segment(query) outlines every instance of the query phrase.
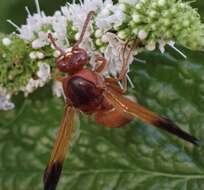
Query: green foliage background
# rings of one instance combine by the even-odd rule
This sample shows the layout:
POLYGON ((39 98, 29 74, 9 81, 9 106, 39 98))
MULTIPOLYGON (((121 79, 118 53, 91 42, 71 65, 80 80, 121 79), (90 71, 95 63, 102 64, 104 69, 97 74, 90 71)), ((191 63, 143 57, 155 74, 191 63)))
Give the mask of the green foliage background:
MULTIPOLYGON (((58 188, 60 190, 170 190, 204 190, 204 152, 203 147, 197 148, 166 133, 139 122, 135 121, 123 129, 108 129, 97 125, 91 120, 85 116, 80 115, 80 136, 72 148, 69 158, 65 163, 63 175, 58 188)), ((25 100, 22 95, 15 97, 16 109, 8 112, 0 112, 0 190, 42 190, 42 175, 50 154, 63 111, 63 101, 52 96, 49 86, 38 91, 25 100)), ((143 53, 140 58, 147 60, 146 64, 136 62, 132 66, 130 75, 136 87, 130 91, 138 100, 142 104, 156 112, 169 117, 177 123, 184 129, 197 137, 204 143, 204 76, 204 52, 193 52, 183 49, 189 59, 185 60, 170 49, 163 56, 159 52, 143 53)), ((0 32, 9 32, 14 30, 4 21, 9 18, 13 20, 18 24, 25 22, 26 14, 23 7, 27 5, 34 11, 34 4, 32 0, 27 1, 3 0, 0 4, 0 32)), ((40 0, 41 7, 49 14, 64 4, 64 0, 57 0, 52 2, 40 0)), ((204 2, 200 0, 192 5, 198 7, 204 21, 204 2)))

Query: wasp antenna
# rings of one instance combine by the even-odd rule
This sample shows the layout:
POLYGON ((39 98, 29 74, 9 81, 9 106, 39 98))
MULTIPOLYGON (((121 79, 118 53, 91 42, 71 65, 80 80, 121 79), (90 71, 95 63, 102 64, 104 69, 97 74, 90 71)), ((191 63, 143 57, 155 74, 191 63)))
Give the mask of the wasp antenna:
POLYGON ((80 46, 79 45, 82 41, 86 31, 89 23, 93 15, 95 15, 95 12, 94 11, 90 11, 87 16, 83 26, 81 34, 78 41, 76 43, 73 48, 80 46))
POLYGON ((60 55, 64 55, 65 53, 65 51, 58 46, 55 41, 55 39, 54 39, 52 34, 50 33, 48 33, 48 37, 50 40, 52 44, 55 48, 57 50, 62 54, 60 55))

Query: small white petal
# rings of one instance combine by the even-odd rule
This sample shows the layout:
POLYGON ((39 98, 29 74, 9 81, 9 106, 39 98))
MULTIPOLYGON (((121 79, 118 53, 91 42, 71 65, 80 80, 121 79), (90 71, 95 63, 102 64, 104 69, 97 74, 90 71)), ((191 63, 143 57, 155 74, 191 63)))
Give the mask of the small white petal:
POLYGON ((140 31, 139 31, 138 35, 139 39, 144 40, 147 38, 148 34, 146 31, 142 30, 140 31))
POLYGON ((44 54, 41 52, 36 52, 36 57, 39 59, 43 59, 44 58, 44 54))
POLYGON ((102 35, 102 31, 98 29, 97 31, 96 29, 95 36, 96 38, 100 38, 102 35))
POLYGON ((63 96, 64 92, 63 90, 62 83, 58 81, 54 81, 52 88, 53 94, 54 95, 58 97, 59 97, 63 96))
POLYGON ((163 6, 165 5, 166 1, 167 0, 158 0, 158 5, 163 6))
POLYGON ((10 103, 10 99, 8 99, 8 98, 4 96, 0 96, 0 110, 7 111, 13 109, 14 109, 15 105, 11 102, 10 103))
POLYGON ((156 49, 156 43, 154 41, 150 41, 146 46, 146 49, 150 51, 152 51, 156 49))
POLYGON ((31 52, 29 55, 29 57, 33 60, 34 60, 38 57, 36 57, 36 52, 31 52))
POLYGON ((39 72, 38 70, 37 75, 42 81, 46 81, 50 78, 51 74, 50 72, 51 72, 50 66, 48 64, 41 62, 39 62, 39 72))
POLYGON ((53 56, 56 58, 60 56, 61 54, 61 52, 57 50, 56 49, 53 53, 53 56))
POLYGON ((141 21, 140 16, 137 14, 133 14, 132 17, 134 22, 137 23, 141 21))
POLYGON ((32 46, 34 49, 38 49, 48 44, 47 42, 39 39, 37 39, 32 42, 32 46))
POLYGON ((159 43, 159 49, 161 53, 164 53, 165 52, 165 48, 166 42, 165 42, 162 40, 160 40, 159 43))
POLYGON ((3 38, 2 41, 3 45, 8 46, 12 43, 10 39, 8 38, 3 38))
POLYGON ((108 41, 108 37, 104 34, 101 39, 102 42, 107 43, 108 41))
POLYGON ((80 35, 79 31, 77 34, 76 32, 75 39, 75 40, 79 40, 80 36, 80 35))
POLYGON ((10 98, 11 100, 11 95, 6 92, 8 91, 4 88, 0 86, 0 110, 6 111, 9 110, 13 109, 15 106, 11 101, 10 98))

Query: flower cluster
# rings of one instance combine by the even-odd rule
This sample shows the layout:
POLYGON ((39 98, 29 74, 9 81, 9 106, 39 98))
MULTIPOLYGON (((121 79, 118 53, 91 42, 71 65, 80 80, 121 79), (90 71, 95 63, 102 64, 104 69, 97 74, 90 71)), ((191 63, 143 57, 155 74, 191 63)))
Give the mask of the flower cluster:
MULTIPOLYGON (((9 22, 17 29, 17 33, 8 36, 0 34, 0 109, 8 110, 15 106, 9 101, 11 96, 23 91, 26 96, 31 93, 36 89, 50 82, 55 74, 55 58, 60 55, 50 43, 48 39, 48 33, 52 33, 58 45, 66 51, 72 47, 79 38, 87 14, 91 11, 95 11, 95 15, 88 27, 80 47, 86 49, 90 57, 90 67, 94 68, 96 64, 95 59, 95 52, 99 53, 105 57, 108 61, 108 65, 102 74, 117 77, 122 67, 124 61, 124 57, 129 57, 128 62, 128 67, 133 61, 133 57, 142 51, 151 51, 157 48, 163 53, 165 50, 165 45, 168 45, 176 50, 184 56, 173 44, 178 43, 188 48, 195 50, 202 50, 204 46, 204 26, 201 22, 197 11, 191 7, 189 3, 178 0, 119 0, 118 4, 113 4, 112 0, 85 0, 77 5, 74 0, 73 3, 68 3, 59 10, 55 12, 53 16, 46 16, 44 12, 40 10, 38 1, 36 0, 37 9, 37 13, 33 14, 26 8, 28 15, 26 24, 19 27, 9 20, 9 22), (140 42, 134 47, 135 41, 140 42)), ((63 93, 61 83, 53 81, 53 94, 60 97, 63 93)))
POLYGON ((204 32, 203 34, 204 26, 200 22, 200 17, 196 10, 191 7, 189 3, 183 2, 176 0, 151 0, 151 4, 149 0, 140 0, 135 3, 134 6, 127 1, 122 0, 120 5, 125 14, 126 18, 122 25, 119 28, 118 36, 125 40, 129 37, 135 38, 136 36, 142 40, 146 46, 146 50, 154 50, 158 42, 163 52, 163 47, 170 42, 173 41, 178 43, 193 50, 203 49, 204 39, 204 32))

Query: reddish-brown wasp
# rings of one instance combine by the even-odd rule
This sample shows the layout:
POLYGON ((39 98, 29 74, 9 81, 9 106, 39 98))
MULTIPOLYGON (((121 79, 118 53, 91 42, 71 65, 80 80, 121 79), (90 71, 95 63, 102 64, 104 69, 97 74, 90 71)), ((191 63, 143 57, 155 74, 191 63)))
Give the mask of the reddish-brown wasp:
POLYGON ((185 132, 168 119, 159 116, 133 101, 124 96, 124 89, 121 89, 117 81, 121 80, 126 84, 126 70, 125 61, 118 79, 110 78, 112 77, 106 78, 101 75, 101 73, 107 63, 106 59, 101 56, 97 55, 96 60, 99 66, 92 70, 87 67, 89 58, 86 50, 79 47, 80 44, 83 39, 85 33, 89 22, 94 13, 92 10, 87 16, 79 39, 73 47, 71 51, 65 52, 57 46, 51 34, 49 34, 49 38, 56 49, 60 51, 61 55, 56 59, 57 68, 62 72, 66 73, 68 75, 61 79, 66 100, 65 110, 59 131, 50 160, 45 171, 44 178, 44 190, 55 190, 61 173, 66 153, 69 147, 69 143, 74 124, 74 117, 77 110, 89 115, 92 115, 95 119, 96 123, 113 128, 122 127, 132 121, 134 117, 139 119, 144 122, 156 127, 167 131, 195 145, 199 144, 198 140, 189 134, 185 132))

